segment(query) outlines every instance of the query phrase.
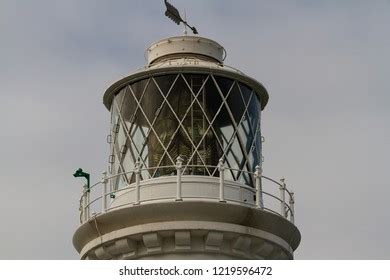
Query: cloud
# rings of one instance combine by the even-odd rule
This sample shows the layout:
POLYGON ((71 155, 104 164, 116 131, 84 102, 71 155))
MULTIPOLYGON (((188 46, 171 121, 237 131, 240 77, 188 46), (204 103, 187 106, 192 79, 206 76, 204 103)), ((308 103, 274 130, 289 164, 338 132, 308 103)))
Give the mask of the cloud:
MULTIPOLYGON (((296 254, 296 258, 353 258, 389 258, 390 247, 387 239, 390 227, 386 205, 390 192, 386 179, 387 161, 390 155, 387 140, 390 135, 389 91, 388 74, 390 39, 386 36, 389 23, 389 3, 385 1, 370 3, 363 1, 292 2, 234 1, 183 1, 173 1, 181 9, 186 6, 189 21, 196 26, 202 35, 214 39, 224 45, 228 52, 227 64, 237 67, 264 84, 270 93, 270 101, 262 116, 265 160, 264 168, 267 175, 276 178, 285 176, 296 194, 297 223, 303 235, 302 243, 296 254), (381 251, 369 242, 374 239, 381 247, 381 251)), ((21 259, 59 259, 78 258, 71 244, 72 235, 78 224, 78 197, 82 183, 71 176, 74 169, 81 167, 91 172, 94 181, 98 180, 108 161, 108 146, 104 140, 109 131, 109 114, 102 104, 102 94, 111 83, 143 65, 145 48, 152 42, 164 37, 181 34, 181 30, 163 16, 163 4, 155 1, 75 1, 42 1, 1 1, 0 29, 2 36, 2 49, 0 53, 1 111, 1 139, 2 201, 0 215, 4 226, 0 232, 2 243, 0 258, 21 259)))

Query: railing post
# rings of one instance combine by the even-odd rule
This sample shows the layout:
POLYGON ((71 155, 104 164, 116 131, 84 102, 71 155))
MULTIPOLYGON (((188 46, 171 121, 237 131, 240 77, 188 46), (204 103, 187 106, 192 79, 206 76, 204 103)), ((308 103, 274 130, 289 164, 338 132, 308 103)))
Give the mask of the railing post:
POLYGON ((225 168, 224 163, 222 157, 219 161, 219 166, 218 164, 219 172, 219 201, 222 202, 226 202, 224 198, 224 174, 225 168))
POLYGON ((90 204, 89 206, 90 198, 90 191, 87 186, 86 184, 84 187, 85 198, 84 201, 84 212, 85 216, 84 218, 84 222, 88 221, 90 216, 89 214, 90 210, 90 204))
POLYGON ((256 169, 255 174, 256 195, 256 207, 262 209, 264 208, 263 198, 262 183, 262 178, 261 180, 262 174, 262 169, 258 164, 255 169, 256 169))
POLYGON ((140 164, 138 160, 135 165, 134 174, 135 172, 135 200, 134 204, 136 205, 140 203, 140 164))
POLYGON ((291 223, 295 224, 295 217, 294 202, 295 204, 294 194, 292 191, 291 194, 289 202, 290 210, 291 208, 290 219, 291 223))
POLYGON ((286 209, 285 204, 286 206, 285 197, 285 191, 286 187, 285 180, 283 177, 281 180, 280 178, 281 183, 280 187, 280 191, 281 207, 281 215, 284 217, 286 217, 286 209))
POLYGON ((102 181, 101 181, 103 185, 102 192, 102 213, 105 213, 107 209, 107 204, 108 206, 107 199, 108 191, 107 184, 108 180, 107 179, 107 173, 108 172, 104 171, 102 173, 102 181))
POLYGON ((80 223, 83 224, 85 220, 84 221, 85 215, 85 207, 84 209, 85 204, 84 202, 85 198, 84 189, 81 194, 80 204, 79 208, 80 212, 80 223))
POLYGON ((179 155, 176 162, 177 180, 177 184, 176 197, 176 201, 182 201, 182 186, 181 177, 183 160, 179 155))

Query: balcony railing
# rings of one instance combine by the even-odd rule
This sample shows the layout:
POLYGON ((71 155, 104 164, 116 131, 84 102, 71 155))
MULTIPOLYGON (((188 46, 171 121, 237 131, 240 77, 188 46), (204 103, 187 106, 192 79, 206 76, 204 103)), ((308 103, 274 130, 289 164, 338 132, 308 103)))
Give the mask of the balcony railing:
POLYGON ((253 173, 226 167, 222 161, 216 166, 193 165, 187 167, 198 168, 218 168, 219 172, 219 177, 215 177, 184 174, 182 159, 178 158, 175 166, 169 166, 146 168, 141 168, 138 163, 132 171, 109 176, 107 176, 107 172, 103 172, 102 180, 89 187, 84 186, 80 201, 80 223, 85 223, 91 218, 116 209, 150 203, 176 201, 193 201, 202 200, 238 204, 270 212, 280 216, 294 223, 294 193, 288 190, 284 178, 279 182, 263 175, 261 169, 258 165, 253 173), (170 192, 160 196, 148 197, 141 196, 142 191, 148 187, 152 187, 156 191, 163 180, 175 188, 170 192), (252 179, 254 186, 249 186, 239 182, 225 179, 225 172, 229 170, 247 173, 252 179), (182 192, 192 179, 196 179, 198 184, 202 184, 214 190, 205 195, 203 191, 197 194, 182 192), (177 170, 169 176, 164 176, 141 180, 141 172, 146 171, 154 171, 156 168, 161 169, 177 170), (135 176, 134 182, 116 190, 111 182, 116 181, 122 175, 135 176))

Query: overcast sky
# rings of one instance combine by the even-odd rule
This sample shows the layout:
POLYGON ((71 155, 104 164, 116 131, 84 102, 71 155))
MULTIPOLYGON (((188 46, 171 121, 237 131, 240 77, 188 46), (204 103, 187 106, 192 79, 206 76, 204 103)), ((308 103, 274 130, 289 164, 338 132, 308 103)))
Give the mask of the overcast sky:
MULTIPOLYGON (((188 21, 196 26, 201 35, 218 41, 228 52, 226 64, 236 67, 264 84, 271 97, 262 117, 262 130, 266 140, 264 144, 264 174, 277 179, 284 176, 296 195, 296 223, 302 234, 302 242, 295 255, 297 259, 390 259, 390 177, 390 68, 390 1, 303 1, 170 0, 181 12, 186 8, 188 21)), ((77 259, 78 255, 72 245, 72 236, 78 225, 78 203, 82 182, 73 178, 72 173, 79 167, 91 172, 93 182, 107 166, 109 149, 105 136, 109 133, 109 114, 102 103, 102 95, 110 84, 144 65, 144 51, 153 42, 165 37, 181 34, 182 30, 165 17, 163 1, 141 0, 82 0, 0 0, 0 7, 0 157, 0 259, 77 259)))

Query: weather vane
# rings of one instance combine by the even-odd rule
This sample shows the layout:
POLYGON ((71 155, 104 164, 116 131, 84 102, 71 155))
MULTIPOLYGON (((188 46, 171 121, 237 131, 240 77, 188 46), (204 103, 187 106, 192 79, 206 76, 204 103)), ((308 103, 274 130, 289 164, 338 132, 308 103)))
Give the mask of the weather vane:
POLYGON ((167 10, 166 9, 165 15, 168 17, 178 25, 182 22, 184 25, 188 27, 192 30, 193 34, 198 34, 198 32, 194 26, 191 26, 186 22, 187 21, 182 19, 178 10, 166 0, 164 0, 167 10))

